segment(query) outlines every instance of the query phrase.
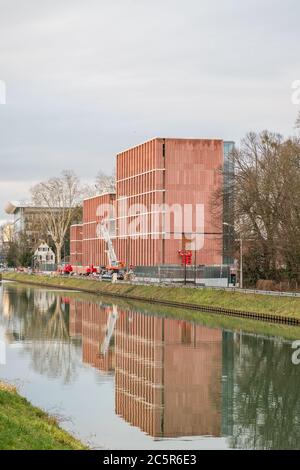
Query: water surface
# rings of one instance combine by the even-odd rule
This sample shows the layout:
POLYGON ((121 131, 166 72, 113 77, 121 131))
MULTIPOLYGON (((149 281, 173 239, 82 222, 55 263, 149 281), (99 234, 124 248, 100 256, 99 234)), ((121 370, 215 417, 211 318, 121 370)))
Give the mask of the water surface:
POLYGON ((6 343, 6 364, 0 364, 0 379, 17 384, 21 393, 34 404, 59 417, 61 425, 94 448, 115 449, 298 449, 300 445, 300 367, 292 364, 291 341, 282 337, 248 333, 241 328, 237 331, 218 327, 217 320, 209 325, 170 318, 158 307, 128 304, 79 294, 26 286, 6 282, 0 289, 0 339, 6 343))

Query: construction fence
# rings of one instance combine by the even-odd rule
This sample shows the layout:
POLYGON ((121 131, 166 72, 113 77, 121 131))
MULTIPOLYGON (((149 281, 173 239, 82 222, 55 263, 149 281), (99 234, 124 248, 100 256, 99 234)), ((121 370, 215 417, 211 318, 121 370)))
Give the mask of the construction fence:
POLYGON ((134 270, 136 280, 146 282, 182 283, 193 284, 201 286, 227 287, 234 284, 231 274, 230 266, 226 265, 218 266, 195 266, 163 265, 162 266, 142 267, 136 267, 134 270))

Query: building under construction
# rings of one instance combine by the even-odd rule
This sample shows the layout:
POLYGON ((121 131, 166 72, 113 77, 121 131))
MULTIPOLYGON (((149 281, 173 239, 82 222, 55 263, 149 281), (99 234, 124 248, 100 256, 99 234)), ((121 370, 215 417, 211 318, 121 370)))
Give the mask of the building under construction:
POLYGON ((98 229, 100 221, 105 217, 108 222, 110 236, 118 259, 139 269, 162 266, 180 266, 182 262, 180 250, 190 250, 192 254, 191 263, 196 266, 222 266, 224 257, 224 245, 229 243, 227 239, 224 244, 224 222, 223 207, 212 210, 212 200, 215 193, 224 183, 220 168, 228 164, 230 152, 234 143, 225 143, 221 140, 160 138, 156 138, 147 142, 117 154, 116 177, 116 193, 97 196, 83 201, 83 224, 71 227, 71 265, 86 265, 103 266, 107 265, 106 244, 98 229))

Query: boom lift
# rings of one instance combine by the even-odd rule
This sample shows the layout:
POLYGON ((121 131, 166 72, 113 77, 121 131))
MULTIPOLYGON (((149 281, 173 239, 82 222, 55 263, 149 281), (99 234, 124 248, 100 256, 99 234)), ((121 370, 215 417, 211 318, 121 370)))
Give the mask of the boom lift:
POLYGON ((116 322, 118 318, 118 313, 117 306, 113 305, 112 311, 109 315, 106 328, 106 332, 105 337, 101 345, 101 354, 105 356, 108 352, 111 341, 114 331, 116 322))
POLYGON ((110 235, 108 228, 107 228, 105 220, 103 219, 98 226, 98 236, 101 235, 105 241, 107 246, 107 250, 106 251, 108 258, 108 264, 107 269, 110 270, 117 271, 120 269, 124 268, 124 262, 118 260, 116 255, 110 235))

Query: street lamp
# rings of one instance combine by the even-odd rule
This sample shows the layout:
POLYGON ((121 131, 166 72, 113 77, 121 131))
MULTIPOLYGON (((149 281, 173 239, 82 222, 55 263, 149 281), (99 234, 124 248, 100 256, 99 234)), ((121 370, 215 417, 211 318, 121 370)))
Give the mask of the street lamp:
MULTIPOLYGON (((236 240, 240 243, 240 279, 239 277, 240 284, 240 288, 243 289, 243 239, 241 238, 236 240)), ((226 222, 225 223, 224 221, 223 226, 231 227, 234 229, 235 229, 234 225, 226 222)))

